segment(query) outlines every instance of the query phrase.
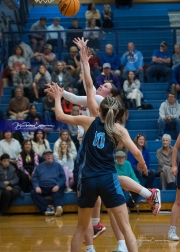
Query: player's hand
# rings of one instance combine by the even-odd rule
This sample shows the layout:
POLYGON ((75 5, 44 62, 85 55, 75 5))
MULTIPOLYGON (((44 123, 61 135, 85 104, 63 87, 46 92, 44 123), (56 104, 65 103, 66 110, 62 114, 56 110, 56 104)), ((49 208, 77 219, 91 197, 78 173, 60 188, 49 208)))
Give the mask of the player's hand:
POLYGON ((172 166, 171 171, 171 172, 175 177, 177 175, 178 171, 177 167, 176 166, 172 166))
POLYGON ((54 186, 52 189, 52 192, 56 192, 60 189, 59 188, 58 186, 54 186))
POLYGON ((56 84, 52 85, 50 85, 50 87, 46 89, 45 90, 44 92, 48 94, 55 99, 59 98, 60 100, 62 98, 63 94, 63 89, 60 89, 58 85, 56 84))
POLYGON ((81 40, 79 37, 77 39, 76 37, 73 41, 77 46, 79 49, 80 50, 85 47, 86 49, 87 43, 89 40, 84 41, 84 40, 83 36, 81 40))
POLYGON ((81 61, 84 63, 88 62, 89 60, 92 56, 93 55, 88 56, 88 48, 86 47, 87 48, 82 48, 80 51, 81 61))

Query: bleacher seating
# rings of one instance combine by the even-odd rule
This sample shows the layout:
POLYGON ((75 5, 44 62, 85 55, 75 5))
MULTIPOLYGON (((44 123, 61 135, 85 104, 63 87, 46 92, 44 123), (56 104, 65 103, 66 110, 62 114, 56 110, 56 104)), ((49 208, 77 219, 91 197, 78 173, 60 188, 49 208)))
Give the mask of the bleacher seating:
MULTIPOLYGON (((154 49, 157 49, 161 41, 164 40, 169 44, 169 49, 173 51, 174 37, 171 28, 169 24, 168 11, 180 10, 180 4, 134 4, 132 9, 120 8, 118 11, 113 4, 112 8, 114 15, 114 22, 115 26, 111 33, 107 33, 105 36, 105 40, 101 40, 101 52, 97 54, 100 56, 107 43, 113 44, 120 57, 127 49, 127 43, 131 41, 135 43, 137 49, 143 53, 146 63, 150 62, 152 53, 154 49), (118 36, 113 32, 118 30, 118 36), (161 30, 157 28, 161 26, 161 30)), ((158 170, 158 165, 156 155, 156 150, 161 147, 162 143, 154 141, 158 135, 157 121, 159 116, 159 106, 166 99, 167 95, 168 83, 154 83, 152 84, 146 83, 141 85, 141 89, 144 95, 144 99, 143 103, 152 105, 154 109, 140 111, 134 110, 130 110, 130 115, 127 124, 127 128, 132 139, 138 134, 141 133, 145 135, 147 140, 147 148, 149 149, 151 158, 151 168, 158 170)), ((23 37, 24 42, 29 44, 29 40, 27 34, 32 24, 38 20, 40 16, 46 16, 48 19, 47 25, 51 24, 53 16, 59 16, 61 19, 61 25, 67 28, 71 25, 71 18, 68 18, 61 15, 57 7, 52 5, 47 7, 43 6, 32 7, 24 30, 26 33, 23 37)), ((11 87, 6 87, 3 91, 3 95, 1 98, 1 108, 5 115, 9 100, 11 99, 11 87)), ((32 205, 33 203, 30 197, 30 194, 26 194, 24 199, 19 198, 13 202, 13 206, 28 205, 32 205)), ((162 191, 162 202, 173 202, 175 198, 175 191, 162 191)), ((76 193, 69 193, 64 195, 64 204, 77 204, 76 193)), ((77 16, 79 19, 79 25, 85 28, 85 18, 84 14, 88 6, 81 5, 80 11, 77 16)), ((60 133, 56 132, 52 132, 48 134, 48 138, 51 148, 53 148, 53 144, 57 139, 60 133)), ((157 177, 153 185, 160 188, 160 179, 157 177)), ((42 104, 36 104, 39 113, 42 113, 42 104)), ((96 7, 102 12, 103 5, 97 5, 96 7)), ((176 139, 176 135, 173 131, 173 139, 176 139)), ((65 51, 62 55, 68 53, 65 51)), ((174 141, 172 141, 172 145, 174 145, 174 141)), ((33 65, 36 63, 32 61, 33 65)))

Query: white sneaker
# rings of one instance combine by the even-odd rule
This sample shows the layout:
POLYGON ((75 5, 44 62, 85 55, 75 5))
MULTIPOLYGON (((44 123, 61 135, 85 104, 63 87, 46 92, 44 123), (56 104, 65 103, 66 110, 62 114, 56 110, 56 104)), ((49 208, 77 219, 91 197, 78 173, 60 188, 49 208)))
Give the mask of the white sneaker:
POLYGON ((93 249, 86 249, 86 252, 97 252, 93 249))
POLYGON ((126 245, 122 244, 119 244, 117 250, 117 252, 128 252, 126 245))
POLYGON ((57 206, 56 209, 55 216, 58 217, 62 215, 63 211, 63 210, 61 206, 57 206))
POLYGON ((174 241, 179 241, 179 237, 177 236, 176 232, 171 229, 170 229, 168 233, 168 239, 174 241))

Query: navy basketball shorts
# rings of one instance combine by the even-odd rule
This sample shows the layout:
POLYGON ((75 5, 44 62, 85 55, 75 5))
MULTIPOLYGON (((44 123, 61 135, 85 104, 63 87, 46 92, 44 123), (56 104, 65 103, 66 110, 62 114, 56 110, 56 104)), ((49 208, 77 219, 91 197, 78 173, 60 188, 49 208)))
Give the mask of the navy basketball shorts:
POLYGON ((118 177, 116 173, 112 174, 108 174, 92 178, 82 179, 81 182, 80 195, 78 199, 78 206, 81 208, 93 208, 95 204, 98 197, 99 196, 100 196, 106 208, 113 208, 123 204, 126 203, 126 200, 118 179, 118 177))
POLYGON ((180 165, 179 163, 178 169, 178 173, 176 179, 176 184, 179 190, 180 190, 180 165))

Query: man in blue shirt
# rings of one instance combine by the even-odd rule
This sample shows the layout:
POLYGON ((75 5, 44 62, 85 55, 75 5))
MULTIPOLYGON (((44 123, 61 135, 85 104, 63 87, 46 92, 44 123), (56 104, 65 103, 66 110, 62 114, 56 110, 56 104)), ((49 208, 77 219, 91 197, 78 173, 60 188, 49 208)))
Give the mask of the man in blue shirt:
POLYGON ((164 78, 164 82, 169 82, 171 78, 172 70, 170 66, 171 62, 172 55, 171 54, 168 50, 167 52, 168 44, 164 41, 162 41, 160 45, 160 49, 155 50, 153 53, 152 58, 151 65, 146 71, 147 82, 152 83, 154 82, 154 78, 155 76, 158 80, 162 77, 164 78))
POLYGON ((63 211, 62 206, 62 200, 64 193, 65 186, 65 182, 66 180, 64 171, 62 167, 59 163, 55 162, 54 162, 52 150, 48 149, 45 149, 43 156, 45 160, 46 161, 42 163, 37 166, 36 167, 34 172, 32 176, 32 181, 33 189, 31 192, 31 196, 35 204, 38 208, 40 212, 45 213, 45 215, 52 215, 59 216, 61 215, 63 211), (53 204, 54 206, 50 205, 48 205, 48 201, 44 199, 44 196, 48 196, 51 195, 53 200, 53 204))
POLYGON ((172 73, 172 91, 176 96, 177 92, 180 92, 180 63, 179 65, 175 67, 172 73))
POLYGON ((122 77, 126 80, 128 79, 128 75, 129 71, 133 71, 135 74, 139 79, 142 84, 144 81, 144 72, 143 67, 144 63, 143 60, 143 56, 141 52, 136 50, 135 47, 134 43, 130 42, 129 44, 128 42, 128 51, 125 53, 123 55, 121 59, 121 63, 124 67, 122 77))
POLYGON ((119 71, 121 63, 118 54, 114 53, 113 50, 113 46, 111 44, 107 44, 105 49, 106 51, 101 57, 101 64, 103 65, 105 63, 109 63, 111 66, 111 73, 113 73, 118 70, 119 71))

